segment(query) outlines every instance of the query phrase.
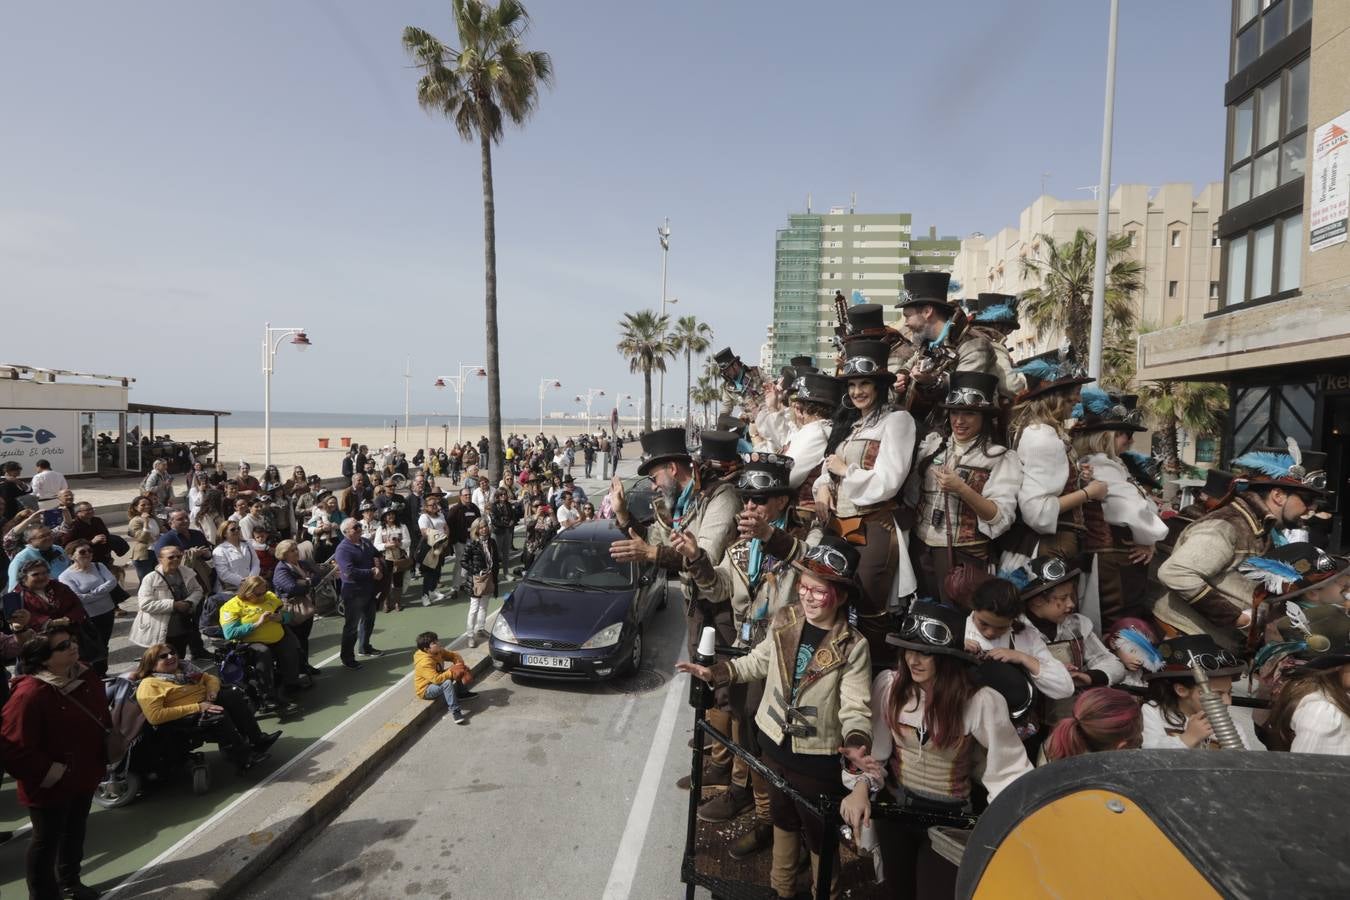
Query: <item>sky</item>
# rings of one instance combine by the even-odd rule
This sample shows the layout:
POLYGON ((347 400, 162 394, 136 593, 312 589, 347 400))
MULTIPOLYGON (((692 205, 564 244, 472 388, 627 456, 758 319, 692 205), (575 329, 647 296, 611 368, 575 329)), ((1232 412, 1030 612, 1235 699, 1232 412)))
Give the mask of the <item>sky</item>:
MULTIPOLYGON (((403 26, 418 24, 451 43, 455 37, 446 0, 243 0, 229 4, 75 0, 0 7, 0 301, 9 323, 4 362, 134 376, 133 401, 228 409, 261 409, 263 324, 305 327, 314 344, 303 356, 284 344, 276 359, 273 410, 401 413, 405 359, 412 358, 412 412, 452 412, 454 400, 433 379, 484 359, 482 201, 479 150, 415 104, 415 73, 399 42, 403 26)), ((622 313, 660 306, 662 258, 655 229, 669 216, 668 288, 672 315, 695 315, 752 362, 772 312, 774 232, 812 196, 815 209, 846 204, 855 192, 859 212, 912 212, 915 228, 962 236, 1004 228, 1041 192, 1081 200, 1098 180, 1108 0, 852 0, 848 4, 760 0, 526 0, 533 21, 525 44, 552 53, 557 79, 524 129, 509 129, 494 153, 503 405, 507 418, 537 414, 540 378, 561 380, 545 410, 579 410, 572 398, 590 388, 640 395, 641 383, 614 349, 622 313)), ((1125 0, 1120 9, 1113 183, 1217 181, 1222 165, 1229 0, 1125 0)), ((667 375, 666 403, 683 399, 683 360, 667 375)), ((486 413, 482 382, 465 389, 465 414, 486 413)))

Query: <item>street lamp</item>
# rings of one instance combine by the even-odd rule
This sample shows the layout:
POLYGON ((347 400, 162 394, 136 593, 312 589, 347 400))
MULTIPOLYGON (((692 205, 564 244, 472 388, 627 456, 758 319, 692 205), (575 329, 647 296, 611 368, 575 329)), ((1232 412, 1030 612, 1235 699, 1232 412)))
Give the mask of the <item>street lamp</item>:
POLYGON ((295 328, 273 328, 269 323, 265 323, 264 339, 262 343, 263 354, 262 365, 265 386, 264 409, 264 429, 265 451, 264 467, 271 465, 270 416, 271 394, 271 379, 274 369, 274 359, 281 342, 287 335, 291 337, 290 343, 298 350, 302 351, 313 345, 303 327, 295 328))
MULTIPOLYGON (((668 216, 657 230, 662 253, 661 317, 665 317, 667 304, 678 302, 673 298, 667 298, 667 269, 668 255, 671 232, 669 225, 668 216)), ((660 417, 663 410, 664 394, 664 369, 659 373, 658 427, 663 427, 660 417)))
POLYGON ((547 390, 561 388, 561 383, 558 379, 542 378, 539 385, 539 430, 542 434, 543 424, 543 407, 544 397, 547 390))
POLYGON ((587 435, 591 433, 592 406, 592 402, 595 397, 602 397, 606 396, 606 392, 602 389, 590 388, 587 392, 584 397, 578 395, 575 399, 579 402, 584 402, 586 409, 587 424, 586 431, 587 435))
POLYGON ((443 389, 449 386, 454 388, 457 406, 457 444, 462 443, 462 397, 466 375, 471 374, 476 377, 485 378, 487 373, 483 367, 475 364, 466 365, 460 363, 457 375, 450 375, 438 376, 432 385, 438 389, 443 389))

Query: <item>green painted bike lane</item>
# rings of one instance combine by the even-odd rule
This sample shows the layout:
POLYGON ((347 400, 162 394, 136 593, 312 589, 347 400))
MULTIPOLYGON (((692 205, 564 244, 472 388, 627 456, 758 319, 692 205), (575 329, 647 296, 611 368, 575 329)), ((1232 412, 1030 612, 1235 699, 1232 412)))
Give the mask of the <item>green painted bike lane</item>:
MULTIPOLYGON (((142 796, 123 808, 109 810, 94 806, 88 826, 82 879, 105 892, 143 867, 248 790, 312 746, 411 671, 415 636, 430 629, 450 641, 464 633, 468 601, 445 599, 426 608, 419 605, 420 579, 408 578, 401 612, 378 614, 372 643, 384 653, 379 657, 358 657, 363 667, 355 672, 342 667, 335 657, 339 649, 341 618, 328 616, 317 621, 311 637, 311 663, 322 666, 323 674, 314 678, 315 688, 301 693, 302 714, 277 724, 275 717, 260 720, 264 730, 283 729, 284 735, 272 748, 270 759, 240 777, 211 744, 204 745, 212 775, 212 789, 202 796, 193 795, 186 767, 172 778, 146 786, 142 796)), ((0 897, 26 896, 24 857, 29 838, 23 834, 0 846, 0 897)), ((6 775, 0 794, 0 831, 13 831, 28 823, 26 812, 18 803, 13 779, 6 775)), ((280 777, 285 781, 304 781, 312 771, 303 761, 280 777)), ((498 598, 506 596, 514 583, 504 581, 498 598)), ((488 611, 495 612, 502 600, 494 599, 488 611)), ((342 741, 341 731, 332 740, 342 741)))

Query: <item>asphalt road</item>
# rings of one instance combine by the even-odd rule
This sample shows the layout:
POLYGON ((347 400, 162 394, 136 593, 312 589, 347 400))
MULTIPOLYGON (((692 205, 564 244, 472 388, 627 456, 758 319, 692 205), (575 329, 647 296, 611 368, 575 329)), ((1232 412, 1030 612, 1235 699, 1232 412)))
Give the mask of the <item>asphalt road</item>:
POLYGON ((291 900, 296 897, 349 898, 428 897, 451 898, 670 898, 684 895, 679 879, 687 796, 674 783, 688 768, 692 719, 686 677, 674 675, 673 664, 684 652, 684 623, 678 584, 670 586, 670 603, 649 625, 646 661, 636 677, 604 686, 520 680, 494 672, 475 686, 479 698, 465 702, 470 724, 458 727, 445 715, 377 775, 345 810, 260 878, 245 896, 291 900))

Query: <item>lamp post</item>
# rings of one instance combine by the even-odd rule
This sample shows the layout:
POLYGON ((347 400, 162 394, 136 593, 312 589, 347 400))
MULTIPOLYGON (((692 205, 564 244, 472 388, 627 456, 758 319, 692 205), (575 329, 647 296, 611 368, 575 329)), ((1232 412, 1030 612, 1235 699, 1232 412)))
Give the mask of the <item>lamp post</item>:
POLYGON ((1099 187, 1097 192, 1098 208, 1089 352, 1089 375, 1095 380, 1100 379, 1103 353, 1106 275, 1108 238, 1113 116, 1119 0, 1111 0, 1106 65, 1106 78, 1099 187))
MULTIPOLYGON (((673 298, 667 298, 667 269, 668 255, 671 232, 669 225, 669 220, 667 216, 662 226, 658 227, 658 235, 662 253, 661 317, 665 317, 667 304, 678 302, 673 298)), ((661 414, 664 402, 664 369, 659 374, 658 420, 657 427, 662 427, 661 414)))
POLYGON ((437 376, 433 386, 438 389, 443 389, 448 386, 454 388, 457 407, 457 444, 462 443, 462 398, 466 375, 471 374, 477 377, 486 378, 486 370, 481 366, 473 364, 468 365, 460 364, 457 375, 451 375, 437 376))
POLYGON ((586 433, 589 435, 591 431, 592 409, 592 402, 595 397, 603 397, 607 395, 603 389, 589 388, 583 398, 580 394, 576 398, 578 402, 584 402, 586 409, 587 424, 586 433))
POLYGON ((558 379, 542 378, 539 384, 539 423, 538 427, 541 434, 543 427, 543 407, 544 397, 547 390, 561 388, 561 383, 558 379))
POLYGON ((262 365, 265 386, 264 399, 264 429, 265 451, 264 467, 271 465, 270 415, 271 395, 271 380, 274 369, 275 356, 282 340, 288 336, 292 337, 290 343, 301 351, 312 345, 303 327, 293 328, 273 328, 269 323, 265 323, 264 339, 262 343, 263 354, 262 365))

